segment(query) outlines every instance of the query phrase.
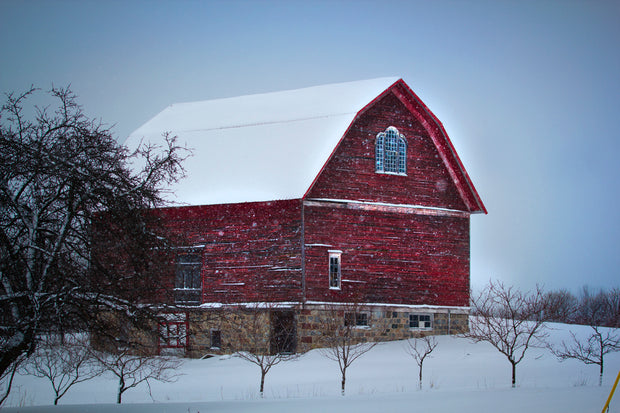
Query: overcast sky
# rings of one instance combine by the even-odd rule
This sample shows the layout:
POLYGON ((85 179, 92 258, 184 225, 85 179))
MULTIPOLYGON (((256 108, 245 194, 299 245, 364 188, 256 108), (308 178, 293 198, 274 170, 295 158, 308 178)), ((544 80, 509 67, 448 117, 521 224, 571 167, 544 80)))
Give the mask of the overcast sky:
POLYGON ((596 288, 620 285, 620 215, 617 207, 620 196, 620 114, 620 1, 521 0, 515 1, 145 1, 33 1, 0 0, 0 92, 23 91, 32 84, 46 89, 70 84, 87 114, 112 125, 120 141, 171 103, 219 98, 386 76, 401 76, 443 123, 490 214, 472 217, 472 285, 476 288, 492 278, 529 289, 539 282, 547 288, 567 288, 576 292, 584 284, 596 288))

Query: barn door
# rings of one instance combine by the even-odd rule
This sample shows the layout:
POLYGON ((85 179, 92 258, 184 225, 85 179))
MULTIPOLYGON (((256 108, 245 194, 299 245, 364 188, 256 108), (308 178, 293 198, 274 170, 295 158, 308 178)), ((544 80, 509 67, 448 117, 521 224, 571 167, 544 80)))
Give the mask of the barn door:
POLYGON ((295 353, 296 349, 296 334, 295 315, 294 311, 271 311, 271 331, 270 350, 271 354, 286 353, 295 353))

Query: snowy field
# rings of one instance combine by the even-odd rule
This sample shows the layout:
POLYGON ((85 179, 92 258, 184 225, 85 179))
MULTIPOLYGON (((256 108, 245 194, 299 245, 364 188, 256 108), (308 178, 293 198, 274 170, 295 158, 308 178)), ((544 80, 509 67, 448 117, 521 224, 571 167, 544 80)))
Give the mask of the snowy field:
MULTIPOLYGON (((264 399, 260 399, 258 392, 260 372, 257 366, 235 357, 216 357, 203 360, 186 360, 178 371, 180 375, 174 383, 152 382, 150 392, 146 385, 128 390, 123 396, 123 405, 115 405, 117 383, 112 376, 101 376, 71 388, 56 407, 50 405, 54 397, 48 380, 24 376, 17 377, 14 390, 2 411, 9 412, 178 412, 188 413, 205 412, 332 412, 347 413, 416 411, 473 413, 484 412, 561 412, 566 413, 601 412, 620 367, 620 353, 609 354, 605 359, 606 369, 602 387, 598 387, 598 367, 571 360, 560 362, 544 348, 531 348, 517 368, 517 389, 510 388, 510 365, 503 355, 486 343, 474 344, 463 338, 443 336, 438 338, 439 345, 424 365, 423 390, 418 390, 417 365, 405 351, 402 342, 382 343, 353 364, 348 371, 346 396, 340 396, 340 373, 336 363, 324 357, 317 351, 312 351, 295 360, 275 366, 266 378, 264 399)), ((550 341, 557 342, 567 338, 569 328, 579 334, 588 332, 588 327, 551 324, 550 341)), ((620 388, 611 403, 610 412, 620 413, 620 388)))

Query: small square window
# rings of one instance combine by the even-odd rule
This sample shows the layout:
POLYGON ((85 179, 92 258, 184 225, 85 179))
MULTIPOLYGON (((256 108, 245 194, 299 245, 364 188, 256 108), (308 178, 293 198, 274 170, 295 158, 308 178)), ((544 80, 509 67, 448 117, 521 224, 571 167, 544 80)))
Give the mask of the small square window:
POLYGON ((428 314, 410 314, 409 319, 409 326, 411 329, 428 330, 432 330, 432 315, 428 314))
POLYGON ((344 317, 345 326, 366 327, 370 326, 369 325, 368 318, 368 313, 362 312, 352 313, 354 312, 347 312, 344 317))

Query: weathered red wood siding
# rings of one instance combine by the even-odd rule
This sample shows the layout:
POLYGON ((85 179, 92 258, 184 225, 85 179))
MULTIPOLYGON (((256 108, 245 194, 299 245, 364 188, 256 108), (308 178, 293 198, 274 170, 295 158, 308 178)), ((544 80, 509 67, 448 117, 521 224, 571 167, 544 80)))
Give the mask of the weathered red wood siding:
POLYGON ((468 306, 469 294, 469 217, 425 215, 415 213, 400 213, 362 210, 340 206, 305 205, 306 229, 305 241, 307 300, 314 301, 345 302, 351 299, 374 303, 411 304, 420 304, 450 306, 468 306), (328 250, 341 250, 342 285, 340 290, 329 289, 328 281, 328 250))
POLYGON ((400 100, 406 98, 405 90, 396 89, 401 98, 390 92, 373 103, 354 122, 306 196, 310 205, 305 207, 305 242, 307 299, 321 301, 344 301, 352 299, 381 303, 467 306, 469 299, 469 211, 427 128, 435 127, 431 133, 438 133, 438 127, 422 106, 414 102, 400 100), (390 126, 394 126, 405 136, 407 143, 407 172, 405 176, 375 172, 375 143, 377 134, 386 130, 390 126), (461 214, 435 210, 382 211, 347 208, 341 203, 330 207, 311 200, 349 200, 400 205, 414 205, 461 211, 461 214), (342 290, 330 290, 328 284, 328 253, 329 249, 342 250, 342 290))
POLYGON ((398 204, 422 205, 468 211, 428 132, 422 124, 393 93, 389 93, 372 105, 354 122, 309 192, 306 199, 318 198, 360 200, 398 204), (377 134, 386 130, 390 126, 395 126, 407 141, 407 176, 375 173, 375 142, 377 134))
POLYGON ((180 244, 187 246, 205 245, 199 248, 203 251, 202 279, 203 283, 202 302, 218 302, 223 303, 277 301, 302 301, 301 247, 301 200, 282 201, 181 207, 160 210, 167 220, 169 229, 181 238, 180 244))
POLYGON ((203 245, 203 302, 292 301, 345 301, 353 299, 377 303, 467 306, 469 299, 469 205, 463 201, 463 188, 455 184, 455 169, 459 166, 454 157, 446 156, 448 143, 443 142, 441 152, 436 145, 441 127, 419 102, 412 100, 404 86, 396 84, 395 89, 371 104, 357 117, 306 195, 303 213, 300 200, 172 208, 162 210, 172 231, 184 237, 185 246, 203 245), (375 136, 390 126, 395 126, 407 141, 407 175, 375 173, 375 136), (342 250, 342 290, 330 290, 328 283, 328 250, 342 250), (324 200, 345 200, 365 202, 370 208, 360 208, 359 204, 333 203, 324 200), (423 206, 429 209, 397 208, 393 205, 423 206))

